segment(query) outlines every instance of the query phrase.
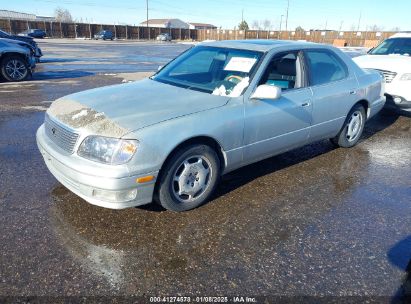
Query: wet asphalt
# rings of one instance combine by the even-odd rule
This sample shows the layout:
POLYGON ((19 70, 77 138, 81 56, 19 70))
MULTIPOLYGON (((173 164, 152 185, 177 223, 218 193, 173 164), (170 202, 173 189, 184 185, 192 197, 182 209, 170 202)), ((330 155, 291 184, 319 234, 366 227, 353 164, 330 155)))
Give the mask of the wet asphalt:
POLYGON ((319 142, 240 169, 224 177, 213 200, 200 208, 186 213, 171 213, 153 205, 117 211, 92 206, 67 190, 49 173, 35 144, 35 132, 44 119, 44 111, 53 99, 76 91, 137 79, 142 75, 136 72, 151 72, 190 46, 177 44, 156 44, 121 42, 89 42, 73 40, 50 40, 39 43, 45 54, 32 80, 21 84, 0 83, 0 296, 69 296, 192 295, 215 296, 221 295, 350 296, 373 296, 388 304, 393 297, 411 293, 411 115, 397 110, 385 109, 367 124, 361 142, 352 149, 336 149, 327 141, 319 142))

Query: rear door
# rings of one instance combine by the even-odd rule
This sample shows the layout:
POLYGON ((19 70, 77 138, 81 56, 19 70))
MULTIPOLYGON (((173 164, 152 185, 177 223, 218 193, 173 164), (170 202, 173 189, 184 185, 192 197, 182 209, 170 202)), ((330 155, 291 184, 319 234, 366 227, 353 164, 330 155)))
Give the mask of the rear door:
POLYGON ((350 72, 348 67, 340 57, 329 49, 308 49, 304 51, 305 61, 307 65, 310 86, 313 92, 313 100, 312 125, 310 133, 310 141, 331 137, 335 136, 339 131, 348 113, 355 102, 358 101, 357 82, 354 73, 350 72))

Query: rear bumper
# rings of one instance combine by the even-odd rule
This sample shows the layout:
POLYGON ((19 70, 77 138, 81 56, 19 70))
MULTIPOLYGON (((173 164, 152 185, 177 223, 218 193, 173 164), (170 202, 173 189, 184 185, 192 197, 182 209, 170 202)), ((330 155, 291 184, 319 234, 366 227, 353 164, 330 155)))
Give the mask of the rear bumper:
POLYGON ((53 148, 54 143, 49 140, 44 131, 44 126, 41 126, 36 134, 37 144, 40 151, 49 170, 59 182, 71 191, 91 204, 110 209, 122 209, 146 204, 152 201, 155 183, 155 179, 150 182, 142 184, 137 184, 136 179, 143 176, 152 175, 157 176, 159 172, 153 172, 146 174, 142 174, 130 175, 126 172, 124 177, 112 177, 91 175, 91 172, 82 172, 69 166, 64 160, 68 156, 63 156, 57 149, 53 148), (135 193, 131 199, 118 199, 117 195, 122 196, 126 193, 135 193), (106 195, 115 195, 109 200, 103 193, 109 193, 106 195))

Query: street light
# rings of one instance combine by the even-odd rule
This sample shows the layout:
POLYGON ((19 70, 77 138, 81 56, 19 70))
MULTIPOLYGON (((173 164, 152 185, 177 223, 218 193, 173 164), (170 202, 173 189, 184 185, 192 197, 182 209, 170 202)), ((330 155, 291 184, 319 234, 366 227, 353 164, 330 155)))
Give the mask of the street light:
POLYGON ((281 15, 280 21, 280 25, 279 30, 278 39, 280 39, 281 35, 282 21, 282 20, 284 16, 285 15, 281 15))

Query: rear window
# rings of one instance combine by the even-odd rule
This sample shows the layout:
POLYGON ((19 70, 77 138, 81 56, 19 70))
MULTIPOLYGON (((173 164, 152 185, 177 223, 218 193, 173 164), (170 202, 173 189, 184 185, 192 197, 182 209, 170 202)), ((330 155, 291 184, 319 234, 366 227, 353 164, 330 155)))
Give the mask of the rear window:
POLYGON ((309 50, 305 52, 305 54, 309 69, 310 81, 311 85, 319 85, 337 81, 344 79, 348 76, 348 69, 346 66, 336 55, 329 51, 325 50, 309 50))

